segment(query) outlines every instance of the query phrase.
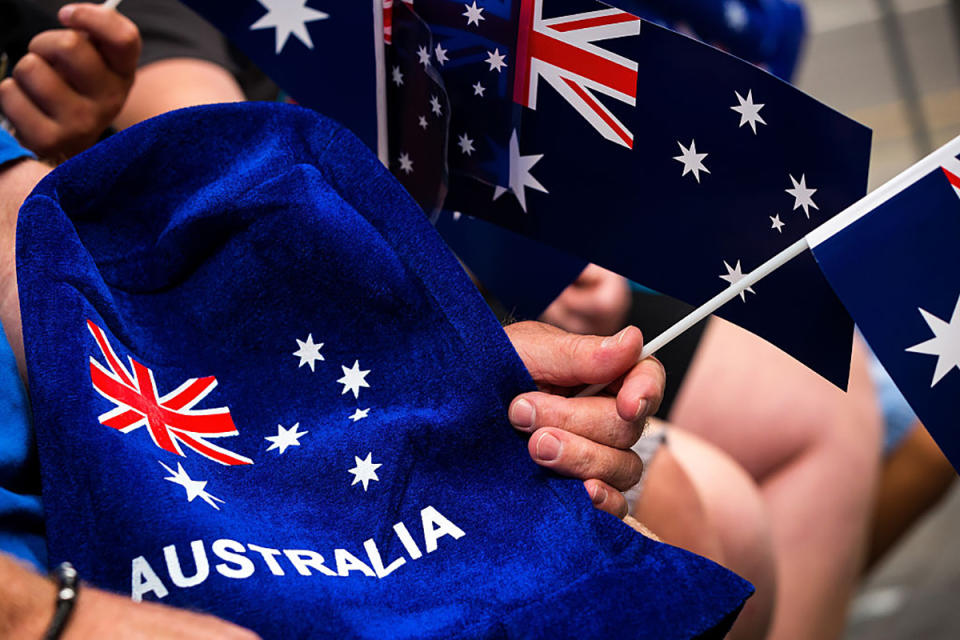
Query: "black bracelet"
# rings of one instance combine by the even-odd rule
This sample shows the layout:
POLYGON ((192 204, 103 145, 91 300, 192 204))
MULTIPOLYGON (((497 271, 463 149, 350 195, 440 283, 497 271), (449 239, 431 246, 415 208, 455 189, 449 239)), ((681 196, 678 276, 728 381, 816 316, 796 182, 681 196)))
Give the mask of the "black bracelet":
POLYGON ((57 581, 57 591, 54 615, 44 636, 44 640, 58 640, 66 626, 73 611, 79 588, 78 573, 70 562, 62 562, 50 573, 57 581))

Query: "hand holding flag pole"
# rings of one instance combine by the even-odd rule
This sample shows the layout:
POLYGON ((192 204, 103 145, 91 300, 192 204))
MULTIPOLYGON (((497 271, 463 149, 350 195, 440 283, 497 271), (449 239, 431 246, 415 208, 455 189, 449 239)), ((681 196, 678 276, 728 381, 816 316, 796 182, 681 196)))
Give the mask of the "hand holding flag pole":
MULTIPOLYGON (((729 286, 645 345, 638 359, 642 360, 651 356, 685 332, 751 287, 759 281, 805 251, 816 246, 899 193, 925 175, 954 158, 960 141, 958 137, 907 169, 814 230, 729 286)), ((607 384, 594 384, 579 392, 578 397, 597 395, 607 384)))

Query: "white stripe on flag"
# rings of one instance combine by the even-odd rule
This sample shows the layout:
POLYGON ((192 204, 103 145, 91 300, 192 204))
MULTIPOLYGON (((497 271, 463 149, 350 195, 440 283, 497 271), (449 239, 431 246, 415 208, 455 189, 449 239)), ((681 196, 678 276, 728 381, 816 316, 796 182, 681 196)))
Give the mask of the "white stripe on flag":
POLYGON ((815 247, 881 205, 933 171, 941 167, 958 166, 956 157, 960 152, 960 136, 953 140, 903 172, 815 229, 806 236, 811 248, 815 247))

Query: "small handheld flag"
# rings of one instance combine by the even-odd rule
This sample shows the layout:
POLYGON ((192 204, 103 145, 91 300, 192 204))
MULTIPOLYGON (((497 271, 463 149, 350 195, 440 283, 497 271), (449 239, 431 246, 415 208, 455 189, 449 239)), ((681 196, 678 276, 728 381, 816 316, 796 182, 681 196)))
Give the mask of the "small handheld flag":
POLYGON ((909 403, 955 468, 960 469, 960 427, 956 415, 960 398, 960 251, 960 141, 959 137, 808 236, 814 256, 864 336, 909 403))

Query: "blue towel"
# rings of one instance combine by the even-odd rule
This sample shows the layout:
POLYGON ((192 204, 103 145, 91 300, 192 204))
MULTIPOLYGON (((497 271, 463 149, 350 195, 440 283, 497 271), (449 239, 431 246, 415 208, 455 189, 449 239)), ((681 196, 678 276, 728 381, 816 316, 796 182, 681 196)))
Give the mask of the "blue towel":
POLYGON ((272 638, 328 637, 429 638, 471 637, 689 638, 724 632, 752 590, 748 583, 710 561, 650 540, 591 506, 580 482, 559 477, 531 463, 523 440, 505 421, 509 400, 533 384, 502 330, 413 200, 351 133, 312 112, 289 105, 250 104, 203 107, 166 114, 121 133, 56 169, 37 188, 22 208, 18 231, 18 272, 30 384, 41 464, 51 561, 71 560, 92 584, 143 599, 214 613, 272 638))

